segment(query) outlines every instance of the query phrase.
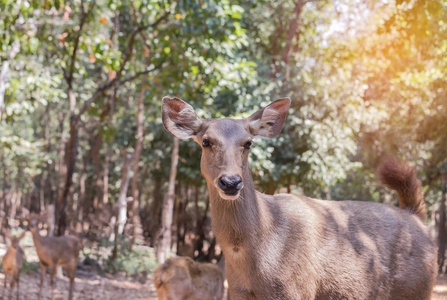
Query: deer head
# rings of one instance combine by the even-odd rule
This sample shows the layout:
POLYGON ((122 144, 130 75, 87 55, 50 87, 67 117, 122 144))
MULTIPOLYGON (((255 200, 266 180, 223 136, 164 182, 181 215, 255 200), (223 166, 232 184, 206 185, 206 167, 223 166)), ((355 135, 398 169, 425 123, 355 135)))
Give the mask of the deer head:
POLYGON ((38 214, 34 213, 30 213, 28 216, 29 225, 29 229, 31 232, 32 233, 38 232, 39 228, 38 230, 39 223, 41 220, 41 218, 45 216, 45 213, 38 214))
POLYGON ((10 247, 12 248, 10 249, 16 250, 20 248, 19 243, 24 236, 25 236, 26 232, 27 231, 23 231, 18 237, 10 235, 8 231, 7 236, 8 237, 11 243, 10 247))
POLYGON ((272 138, 278 135, 282 129, 290 104, 290 98, 279 99, 245 119, 236 119, 226 118, 205 120, 198 117, 191 105, 178 98, 172 98, 164 97, 162 107, 162 117, 164 128, 174 136, 180 139, 192 138, 202 147, 201 170, 207 182, 216 188, 221 198, 228 200, 236 200, 244 186, 244 178, 251 178, 248 163, 248 157, 254 138, 272 138))

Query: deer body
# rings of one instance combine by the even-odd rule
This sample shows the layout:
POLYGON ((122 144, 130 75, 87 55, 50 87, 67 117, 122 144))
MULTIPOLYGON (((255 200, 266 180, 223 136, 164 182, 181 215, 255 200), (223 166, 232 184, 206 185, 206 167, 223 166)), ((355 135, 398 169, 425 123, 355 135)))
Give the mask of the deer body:
POLYGON ((20 273, 22 266, 24 257, 24 253, 23 249, 19 246, 19 242, 24 236, 26 232, 24 232, 18 237, 10 237, 11 244, 7 251, 2 260, 3 267, 5 275, 4 284, 4 290, 6 290, 7 278, 9 275, 10 279, 10 294, 9 298, 11 298, 12 291, 16 282, 17 284, 17 299, 19 299, 19 283, 20 273))
POLYGON ((61 266, 65 267, 74 263, 77 263, 80 248, 79 245, 79 240, 75 237, 70 235, 57 237, 42 236, 37 232, 33 234, 33 239, 40 262, 48 267, 52 268, 56 266, 61 266))
POLYGON ((381 171, 382 181, 399 193, 401 208, 376 203, 351 201, 325 201, 285 194, 271 196, 256 192, 248 164, 248 153, 254 137, 272 138, 280 133, 290 102, 289 98, 278 100, 244 120, 224 119, 200 120, 190 105, 179 99, 163 98, 163 125, 170 133, 179 138, 191 137, 202 146, 201 170, 207 182, 211 204, 212 228, 226 258, 225 268, 232 300, 239 299, 303 299, 429 299, 437 274, 436 247, 422 220, 426 215, 420 183, 417 179, 414 170, 395 162, 389 162, 381 171))
POLYGON ((434 284, 436 248, 421 220, 405 211, 389 206, 379 204, 348 201, 343 202, 325 201, 287 195, 270 196, 257 193, 253 199, 256 210, 235 206, 228 210, 218 203, 226 200, 213 199, 213 229, 226 257, 226 271, 233 299, 429 299, 431 291, 430 287, 434 284), (235 216, 232 220, 218 218, 224 215, 235 216))
POLYGON ((52 236, 41 236, 37 225, 39 220, 37 216, 31 216, 30 221, 30 229, 39 259, 40 265, 40 282, 39 299, 43 285, 45 273, 47 268, 50 268, 51 272, 51 281, 50 281, 52 290, 53 290, 54 278, 57 266, 62 266, 65 270, 70 280, 69 299, 72 299, 74 281, 81 244, 77 237, 70 235, 56 237, 52 236))
POLYGON ((216 265, 209 263, 202 263, 194 262, 190 257, 173 257, 157 267, 154 273, 154 281, 159 300, 201 300, 205 299, 216 300, 222 300, 224 293, 224 277, 221 271, 216 265))

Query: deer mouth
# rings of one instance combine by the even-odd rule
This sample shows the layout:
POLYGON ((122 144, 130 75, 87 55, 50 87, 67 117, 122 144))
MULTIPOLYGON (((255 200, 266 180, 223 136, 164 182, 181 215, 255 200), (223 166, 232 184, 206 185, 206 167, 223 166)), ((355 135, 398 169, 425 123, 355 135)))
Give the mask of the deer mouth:
POLYGON ((234 193, 228 193, 228 192, 226 193, 222 191, 218 190, 220 191, 218 191, 221 198, 225 200, 231 200, 233 201, 238 199, 240 192, 238 191, 234 193))

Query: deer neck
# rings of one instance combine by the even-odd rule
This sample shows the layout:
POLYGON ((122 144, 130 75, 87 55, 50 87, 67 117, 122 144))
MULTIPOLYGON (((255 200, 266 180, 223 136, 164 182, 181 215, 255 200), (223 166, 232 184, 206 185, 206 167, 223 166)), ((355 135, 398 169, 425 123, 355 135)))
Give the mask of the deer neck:
POLYGON ((17 249, 16 249, 12 246, 10 246, 9 249, 10 250, 6 252, 8 252, 7 254, 9 253, 10 256, 15 256, 17 251, 17 249))
POLYGON ((240 197, 236 200, 226 200, 221 198, 213 182, 208 182, 208 187, 211 204, 212 226, 218 241, 223 247, 227 246, 232 247, 244 244, 255 237, 262 226, 260 218, 262 206, 258 198, 249 169, 243 178, 244 186, 240 193, 240 197))
POLYGON ((33 232, 32 233, 33 241, 36 247, 37 247, 41 245, 42 236, 40 235, 38 227, 37 227, 35 231, 33 232))

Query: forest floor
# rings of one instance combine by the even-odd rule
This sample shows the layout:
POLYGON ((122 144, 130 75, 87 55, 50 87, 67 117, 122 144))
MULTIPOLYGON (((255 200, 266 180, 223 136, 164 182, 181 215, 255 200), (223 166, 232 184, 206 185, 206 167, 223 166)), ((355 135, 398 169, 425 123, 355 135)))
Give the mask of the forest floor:
POLYGON ((444 274, 437 277, 437 283, 434 289, 432 296, 432 300, 447 300, 447 276, 444 274))
MULTIPOLYGON (((147 278, 147 282, 142 282, 141 278, 139 279, 122 276, 123 275, 109 275, 101 276, 92 272, 86 272, 78 269, 75 285, 74 299, 91 299, 100 300, 105 299, 109 300, 128 299, 135 299, 156 300, 157 298, 154 285, 151 278, 147 278)), ((22 274, 20 278, 20 299, 37 299, 39 276, 38 272, 34 271, 27 274, 22 274)), ((432 300, 447 300, 447 277, 442 275, 438 277, 437 283, 433 292, 432 300)), ((62 278, 56 278, 56 286, 54 290, 54 299, 67 299, 69 283, 68 278, 64 277, 62 278)), ((50 299, 51 294, 48 284, 49 277, 48 273, 42 299, 50 299)), ((0 282, 3 283, 4 275, 0 272, 0 282)), ((1 284, 0 290, 3 294, 3 284, 1 284)))
MULTIPOLYGON (((80 256, 76 273, 74 293, 74 299, 116 300, 121 299, 139 299, 156 300, 157 296, 153 282, 153 271, 157 265, 152 248, 137 245, 131 254, 121 251, 116 261, 119 270, 115 272, 109 272, 107 268, 104 268, 106 259, 111 254, 111 247, 90 246, 85 246, 80 256), (86 252, 89 257, 87 266, 86 252), (103 265, 99 269, 98 265, 103 265)), ((20 244, 25 252, 25 259, 20 278, 20 299, 37 300, 40 282, 40 275, 38 259, 32 240, 31 235, 27 234, 20 244)), ((53 299, 68 299, 69 279, 65 275, 55 276, 55 283, 53 299)), ((42 299, 51 299, 50 276, 47 269, 42 295, 42 299)), ((6 295, 3 286, 5 276, 1 267, 0 270, 0 300, 6 295)), ((0 242, 0 259, 8 249, 5 243, 0 242)))
MULTIPOLYGON (((122 276, 117 274, 113 275, 106 274, 101 276, 92 272, 88 272, 78 269, 75 281, 74 299, 91 299, 100 300, 105 299, 109 300, 116 299, 137 299, 156 300, 157 298, 154 285, 150 277, 144 282, 140 279, 122 276)), ((37 299, 40 281, 39 276, 39 272, 33 271, 28 274, 21 274, 20 281, 20 299, 37 299)), ((69 282, 68 278, 64 276, 63 278, 55 278, 54 299, 67 299, 68 296, 69 282)), ((42 293, 42 299, 51 299, 51 290, 49 284, 49 273, 45 279, 44 289, 42 293)), ((3 286, 4 274, 0 273, 1 290, 3 294, 3 286)), ((14 296, 16 291, 14 288, 14 296)))

